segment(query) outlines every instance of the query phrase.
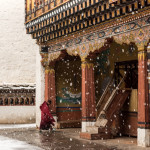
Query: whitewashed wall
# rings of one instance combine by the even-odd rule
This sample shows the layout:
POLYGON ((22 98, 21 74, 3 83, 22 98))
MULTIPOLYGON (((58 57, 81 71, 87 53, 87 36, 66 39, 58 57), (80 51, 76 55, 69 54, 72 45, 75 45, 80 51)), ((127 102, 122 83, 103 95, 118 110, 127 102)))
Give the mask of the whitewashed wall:
POLYGON ((41 120, 41 113, 40 106, 44 101, 44 93, 45 91, 44 92, 45 86, 45 70, 43 66, 41 64, 40 59, 41 61, 41 56, 39 52, 40 51, 37 51, 36 56, 36 126, 39 128, 41 120))
POLYGON ((0 124, 12 124, 16 123, 14 124, 30 123, 35 123, 35 106, 0 106, 0 124))
POLYGON ((25 4, 24 0, 1 0, 0 9, 0 84, 5 83, 13 83, 18 84, 31 83, 35 83, 35 76, 36 70, 35 72, 36 58, 36 50, 39 50, 38 45, 35 45, 36 41, 31 38, 31 35, 27 35, 26 32, 24 23, 25 13, 25 8, 24 4, 25 4))
MULTIPOLYGON (((36 45, 36 41, 31 38, 31 35, 27 35, 26 32, 24 23, 25 13, 25 5, 24 7, 25 1, 23 0, 1 0, 0 9, 0 84, 4 84, 4 83, 16 85, 14 84, 35 84, 36 76, 36 53, 39 49, 38 45, 36 45)), ((0 106, 0 123, 14 123, 14 121, 17 123, 22 123, 35 122, 35 106, 0 106)))

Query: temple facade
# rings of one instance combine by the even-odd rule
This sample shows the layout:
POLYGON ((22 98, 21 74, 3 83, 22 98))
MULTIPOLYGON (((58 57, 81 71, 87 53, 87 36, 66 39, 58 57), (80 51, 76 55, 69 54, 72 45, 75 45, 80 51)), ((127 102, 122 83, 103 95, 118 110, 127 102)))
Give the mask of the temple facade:
POLYGON ((36 81, 37 86, 36 103, 36 123, 38 128, 40 121, 40 114, 39 105, 45 100, 52 99, 52 105, 51 112, 57 121, 56 125, 58 128, 81 127, 80 137, 87 139, 107 139, 118 136, 128 135, 137 137, 137 144, 140 146, 150 146, 150 97, 149 93, 150 89, 150 74, 149 70, 150 66, 150 45, 149 41, 150 21, 150 0, 136 0, 132 1, 122 0, 37 0, 26 0, 25 5, 25 22, 27 34, 31 34, 33 39, 35 39, 40 48, 37 52, 36 81))

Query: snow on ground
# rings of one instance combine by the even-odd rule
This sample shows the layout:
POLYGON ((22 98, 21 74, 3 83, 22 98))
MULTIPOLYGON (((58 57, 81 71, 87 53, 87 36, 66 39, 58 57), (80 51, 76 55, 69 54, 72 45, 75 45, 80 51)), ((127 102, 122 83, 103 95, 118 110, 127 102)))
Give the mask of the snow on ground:
MULTIPOLYGON (((21 150, 19 149, 28 150, 42 150, 42 149, 35 146, 33 146, 29 144, 28 144, 25 142, 20 141, 9 138, 8 137, 0 136, 0 150, 21 150)), ((32 128, 36 127, 36 124, 0 124, 0 129, 8 129, 23 128, 32 128)))
POLYGON ((0 129, 7 129, 20 128, 32 128, 36 127, 36 124, 0 124, 0 129))
POLYGON ((31 145, 26 143, 27 142, 24 142, 12 139, 6 137, 0 136, 0 149, 3 150, 43 150, 41 148, 34 146, 31 145))

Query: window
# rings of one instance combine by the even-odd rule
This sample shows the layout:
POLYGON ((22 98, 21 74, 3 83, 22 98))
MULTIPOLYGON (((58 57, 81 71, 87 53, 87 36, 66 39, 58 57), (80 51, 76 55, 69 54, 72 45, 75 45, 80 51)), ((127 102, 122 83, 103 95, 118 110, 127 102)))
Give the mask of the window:
POLYGON ((17 97, 15 100, 15 105, 19 105, 19 99, 17 97))
POLYGON ((29 105, 29 98, 26 98, 25 103, 25 105, 29 105))
POLYGON ((4 89, 0 90, 1 95, 0 98, 0 106, 19 106, 23 105, 21 106, 35 105, 35 89, 23 89, 23 91, 21 87, 20 89, 14 89, 16 90, 8 89, 10 90, 6 89, 8 90, 4 89))
POLYGON ((22 97, 20 100, 20 105, 23 105, 24 103, 24 99, 22 97))
POLYGON ((35 101, 35 100, 32 96, 30 104, 33 105, 34 105, 35 101))
POLYGON ((14 105, 14 99, 12 97, 10 100, 10 105, 14 105))
POLYGON ((4 100, 4 105, 8 105, 8 99, 6 97, 4 100))
POLYGON ((4 99, 0 98, 0 105, 3 105, 3 100, 4 99))

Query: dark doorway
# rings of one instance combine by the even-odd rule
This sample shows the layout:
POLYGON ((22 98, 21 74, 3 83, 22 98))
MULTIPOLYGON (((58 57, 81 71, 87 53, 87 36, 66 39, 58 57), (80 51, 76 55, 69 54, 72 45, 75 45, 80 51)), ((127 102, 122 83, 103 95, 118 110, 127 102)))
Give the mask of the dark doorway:
POLYGON ((124 87, 125 88, 130 88, 137 89, 138 87, 138 61, 136 60, 132 60, 132 61, 116 62, 115 65, 115 84, 118 85, 120 81, 126 73, 126 77, 127 76, 124 81, 125 82, 124 87))
POLYGON ((121 135, 137 136, 137 103, 138 103, 137 99, 138 81, 138 61, 136 60, 131 60, 133 61, 116 62, 115 65, 115 84, 118 85, 121 80, 124 76, 126 76, 124 79, 124 83, 121 88, 124 89, 131 89, 131 94, 126 101, 122 109, 119 114, 118 125, 118 130, 121 135))

